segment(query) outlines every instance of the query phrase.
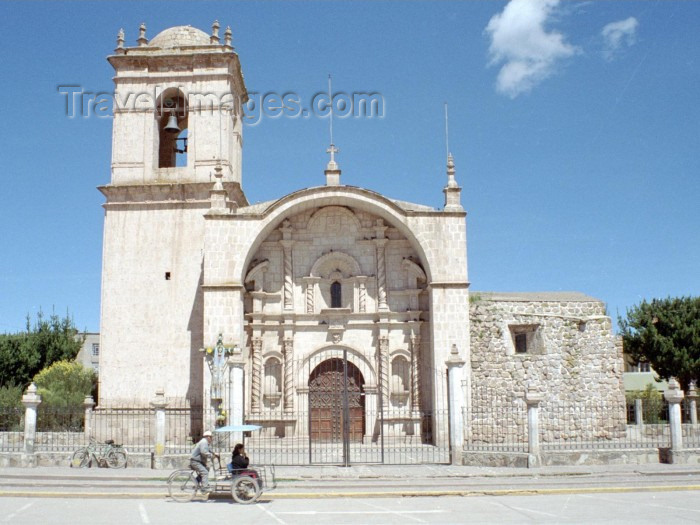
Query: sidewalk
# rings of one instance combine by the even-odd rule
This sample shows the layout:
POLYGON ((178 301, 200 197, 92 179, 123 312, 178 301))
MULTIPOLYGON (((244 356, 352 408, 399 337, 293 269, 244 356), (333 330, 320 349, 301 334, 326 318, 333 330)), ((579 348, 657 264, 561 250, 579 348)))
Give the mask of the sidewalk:
MULTIPOLYGON (((392 466, 388 465, 360 465, 346 468, 333 466, 276 466, 277 489, 265 493, 265 499, 289 498, 413 496, 459 495, 492 494, 496 495, 583 492, 620 492, 652 490, 700 490, 700 466, 646 464, 642 465, 579 466, 546 467, 531 469, 471 467, 439 465, 392 466)), ((89 497, 130 497, 163 498, 167 492, 166 480, 172 470, 130 469, 77 469, 65 467, 39 467, 35 468, 0 468, 0 496, 89 497)))

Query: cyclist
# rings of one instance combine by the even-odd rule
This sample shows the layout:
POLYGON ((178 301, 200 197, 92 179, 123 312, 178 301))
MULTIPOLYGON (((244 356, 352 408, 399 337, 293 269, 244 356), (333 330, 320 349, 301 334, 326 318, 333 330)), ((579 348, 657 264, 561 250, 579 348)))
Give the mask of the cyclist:
POLYGON ((208 478, 208 467, 207 462, 211 456, 219 457, 216 454, 210 451, 210 446, 213 438, 211 431, 205 431, 202 438, 193 449, 190 459, 190 468, 198 473, 201 477, 202 493, 209 493, 211 489, 208 478))

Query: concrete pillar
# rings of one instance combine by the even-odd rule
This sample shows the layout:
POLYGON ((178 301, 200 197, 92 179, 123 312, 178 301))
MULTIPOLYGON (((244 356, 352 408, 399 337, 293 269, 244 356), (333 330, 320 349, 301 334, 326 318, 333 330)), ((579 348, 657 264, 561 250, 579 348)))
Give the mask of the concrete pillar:
POLYGON ((463 424, 463 410, 465 405, 462 384, 461 370, 466 361, 459 355, 456 345, 453 344, 450 356, 446 362, 448 370, 448 398, 450 433, 450 438, 451 460, 452 464, 462 464, 463 442, 464 431, 463 424))
POLYGON ((150 405, 154 408, 155 414, 155 423, 154 468, 163 468, 161 461, 165 451, 166 431, 166 426, 165 409, 168 403, 165 398, 163 389, 159 388, 156 392, 154 398, 150 401, 150 405))
POLYGON ((697 400, 698 396, 695 383, 693 380, 690 385, 687 397, 688 397, 689 401, 690 421, 691 425, 697 425, 697 400))
POLYGON ((668 385, 668 390, 663 394, 669 405, 669 419, 671 438, 671 451, 680 451, 683 445, 682 442, 681 409, 680 404, 684 396, 679 384, 675 378, 671 378, 668 385))
POLYGON ((634 399, 635 420, 636 424, 641 427, 644 423, 643 408, 643 399, 634 399))
POLYGON ((93 435, 93 412, 95 404, 93 397, 89 395, 85 396, 84 403, 83 402, 85 412, 84 413, 84 432, 87 442, 93 435))
POLYGON ((528 429, 528 467, 536 467, 541 465, 539 438, 539 404, 543 399, 543 395, 531 384, 525 394, 525 399, 527 407, 528 429))
MULTIPOLYGON (((239 348, 235 348, 235 353, 229 358, 230 376, 230 412, 230 424, 235 425, 242 425, 244 422, 244 401, 245 403, 244 390, 245 386, 244 379, 244 362, 242 353, 239 348)), ((243 437, 242 432, 232 432, 232 439, 236 442, 243 442, 243 437)))
POLYGON ((26 392, 22 398, 22 402, 25 407, 24 436, 24 442, 22 458, 22 466, 27 467, 36 467, 36 459, 34 455, 35 449, 36 428, 37 418, 37 408, 41 401, 41 396, 37 394, 37 388, 35 384, 31 382, 26 392))
POLYGON ((299 386, 296 390, 298 398, 298 412, 295 435, 298 437, 308 437, 309 413, 309 405, 308 400, 309 390, 309 386, 299 386))

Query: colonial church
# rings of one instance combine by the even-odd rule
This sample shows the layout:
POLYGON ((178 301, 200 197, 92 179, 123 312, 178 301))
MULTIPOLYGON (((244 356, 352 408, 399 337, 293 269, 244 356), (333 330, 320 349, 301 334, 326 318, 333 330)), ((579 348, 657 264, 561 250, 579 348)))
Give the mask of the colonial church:
POLYGON ((615 424, 625 420, 621 382, 622 362, 603 303, 579 293, 470 293, 467 266, 466 216, 452 158, 446 159, 443 209, 399 201, 366 189, 345 185, 332 145, 326 170, 305 183, 326 182, 251 206, 243 189, 242 155, 243 109, 247 94, 239 58, 233 48, 230 28, 221 36, 216 22, 210 34, 188 26, 168 28, 149 40, 142 25, 136 46, 125 46, 122 32, 109 62, 114 67, 115 99, 110 183, 99 188, 105 197, 101 324, 100 403, 107 406, 146 404, 160 391, 172 403, 214 410, 203 425, 253 423, 263 426, 263 434, 280 438, 335 440, 338 436, 368 444, 385 437, 432 445, 448 442, 456 424, 469 435, 469 409, 489 406, 494 399, 522 397, 529 387, 554 400, 602 397, 619 404, 622 410, 615 424))

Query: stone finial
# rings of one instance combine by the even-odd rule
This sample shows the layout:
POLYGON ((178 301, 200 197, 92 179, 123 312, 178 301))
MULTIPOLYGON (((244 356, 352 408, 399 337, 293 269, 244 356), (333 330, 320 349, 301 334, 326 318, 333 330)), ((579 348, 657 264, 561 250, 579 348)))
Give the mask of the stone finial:
POLYGON ((86 395, 83 404, 85 409, 92 409, 95 405, 94 398, 90 395, 86 395))
POLYGON ((216 164, 214 177, 215 179, 214 185, 210 191, 210 210, 206 213, 211 214, 219 214, 226 213, 228 209, 228 205, 227 192, 223 185, 223 169, 220 162, 216 164))
POLYGON ((229 25, 226 29, 225 31, 224 42, 224 46, 228 48, 232 49, 232 31, 229 25))
POLYGON ((525 393, 525 400, 527 405, 530 406, 532 405, 537 406, 542 401, 544 397, 542 393, 537 389, 535 385, 529 384, 525 393))
POLYGON ((670 403, 680 403, 684 397, 684 394, 680 387, 679 383, 675 377, 672 377, 668 383, 668 389, 664 392, 664 396, 666 400, 670 403))
POLYGON ((455 166, 452 154, 450 153, 447 160, 447 171, 448 181, 443 191, 445 195, 445 211, 463 211, 463 208, 461 204, 461 189, 457 183, 455 177, 455 166))
POLYGON ((168 403, 164 395, 164 390, 162 387, 158 387, 155 393, 155 397, 150 401, 150 405, 155 408, 159 408, 161 409, 166 407, 168 403))
POLYGON ((465 360, 460 356, 459 351, 456 344, 452 344, 450 353, 449 357, 446 362, 448 367, 455 366, 461 366, 465 364, 465 360))
POLYGON ((324 172, 326 176, 326 185, 331 186, 340 185, 340 177, 341 171, 335 159, 335 154, 339 153, 339 149, 333 144, 330 145, 326 152, 330 154, 330 159, 328 163, 324 172))
POLYGON ((117 38, 117 46, 115 50, 116 53, 120 54, 124 53, 124 32, 123 28, 121 28, 118 33, 117 38))
POLYGON ((148 44, 148 40, 146 37, 146 27, 145 23, 141 23, 140 27, 139 28, 139 36, 137 40, 139 46, 145 46, 148 44))
POLYGON ((220 25, 218 21, 216 19, 212 25, 212 33, 210 37, 210 43, 213 44, 218 44, 220 43, 219 32, 220 25))
POLYGON ((22 398, 22 403, 26 406, 32 406, 36 407, 37 405, 41 403, 41 396, 37 393, 37 389, 36 384, 32 382, 27 389, 25 393, 22 398))
POLYGON ((689 387, 687 397, 690 398, 697 398, 698 396, 697 390, 696 383, 695 381, 691 381, 689 387))

